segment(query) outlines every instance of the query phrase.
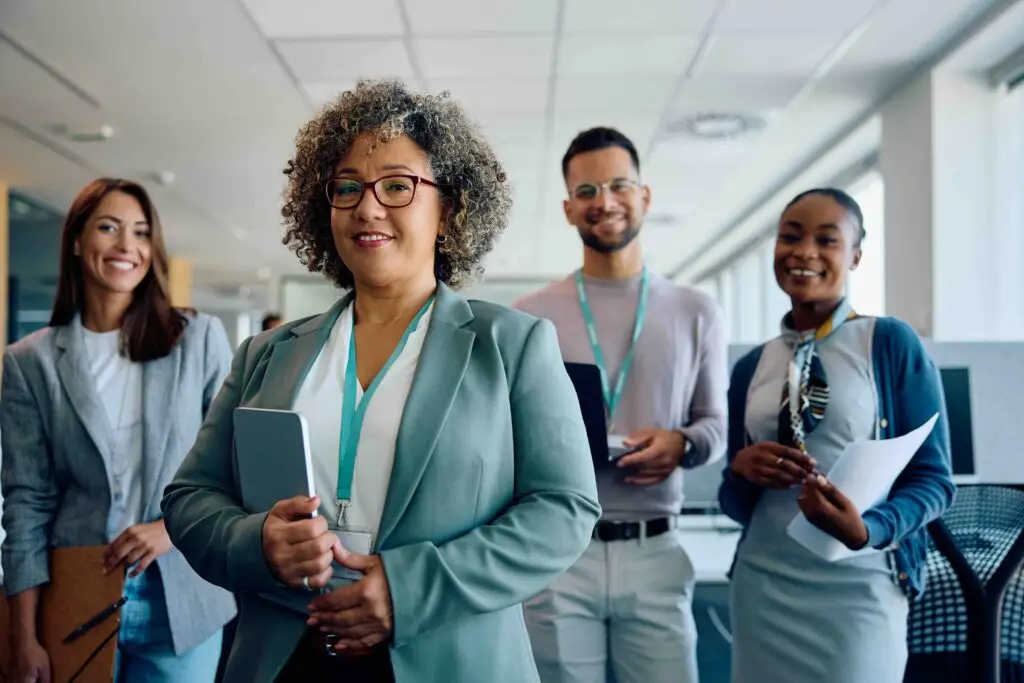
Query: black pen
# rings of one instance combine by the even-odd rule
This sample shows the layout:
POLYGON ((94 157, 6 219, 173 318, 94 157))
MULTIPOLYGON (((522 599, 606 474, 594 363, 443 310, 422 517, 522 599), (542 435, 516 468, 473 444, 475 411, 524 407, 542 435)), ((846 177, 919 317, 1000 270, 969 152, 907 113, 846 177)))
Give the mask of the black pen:
POLYGON ((75 629, 61 642, 65 645, 75 641, 93 628, 107 619, 111 616, 126 603, 126 597, 122 596, 119 600, 105 608, 97 614, 75 629))

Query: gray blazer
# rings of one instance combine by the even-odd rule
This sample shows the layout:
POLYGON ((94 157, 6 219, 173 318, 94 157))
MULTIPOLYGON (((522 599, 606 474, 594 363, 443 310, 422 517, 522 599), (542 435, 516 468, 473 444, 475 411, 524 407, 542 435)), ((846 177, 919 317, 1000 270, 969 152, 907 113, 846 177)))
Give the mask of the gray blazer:
MULTIPOLYGON (((441 285, 397 436, 395 458, 376 545, 390 586, 394 617, 391 657, 397 682, 526 683, 539 680, 520 605, 571 566, 587 547, 600 512, 588 442, 576 394, 565 372, 553 325, 522 313, 484 302, 469 302, 441 285)), ((202 576, 239 594, 241 616, 225 679, 229 683, 266 683, 273 680, 306 630, 304 616, 258 597, 278 585, 262 554, 262 529, 267 513, 249 513, 240 503, 232 417, 236 406, 288 409, 350 295, 326 313, 273 330, 243 344, 193 448, 164 496, 165 521, 172 538, 202 576)))
MULTIPOLYGON (((9 347, 4 353, 0 415, 2 450, 3 525, 8 535, 1 546, 6 590, 9 596, 49 582, 48 548, 106 544, 110 499, 110 425, 90 374, 81 323, 77 318, 71 325, 45 328, 9 347)), ((160 501, 164 490, 194 441, 207 411, 228 370, 231 352, 220 320, 200 314, 191 319, 180 341, 167 357, 143 364, 143 522, 161 518, 160 501)), ((179 551, 175 549, 156 560, 165 586, 170 627, 176 653, 181 653, 206 640, 233 617, 236 607, 231 594, 204 581, 191 569, 179 551)))

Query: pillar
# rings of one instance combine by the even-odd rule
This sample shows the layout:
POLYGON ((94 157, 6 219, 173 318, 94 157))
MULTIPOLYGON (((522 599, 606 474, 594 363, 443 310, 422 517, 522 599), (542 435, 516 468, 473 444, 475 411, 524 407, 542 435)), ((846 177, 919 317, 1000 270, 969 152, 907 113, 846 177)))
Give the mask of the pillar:
POLYGON ((998 164, 998 94, 983 74, 937 68, 892 98, 882 110, 882 137, 880 163, 885 183, 885 264, 886 312, 909 322, 920 335, 942 341, 994 340, 1004 336, 1001 307, 1011 299, 1006 280, 1014 268, 1012 254, 1000 253, 1001 234, 1013 227, 999 219, 998 164))
POLYGON ((174 307, 191 307, 191 296, 193 280, 193 271, 191 261, 178 257, 170 257, 169 262, 169 285, 171 302, 174 307))

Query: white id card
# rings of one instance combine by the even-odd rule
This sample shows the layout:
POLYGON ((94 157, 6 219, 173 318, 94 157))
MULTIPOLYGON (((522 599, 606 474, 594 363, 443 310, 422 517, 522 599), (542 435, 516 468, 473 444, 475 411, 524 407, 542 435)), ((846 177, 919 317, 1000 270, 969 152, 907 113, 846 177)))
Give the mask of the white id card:
MULTIPOLYGON (((370 555, 372 551, 372 533, 347 530, 335 530, 334 532, 345 549, 363 555, 370 555)), ((363 573, 343 567, 335 563, 334 565, 333 578, 356 580, 363 578, 363 573)))

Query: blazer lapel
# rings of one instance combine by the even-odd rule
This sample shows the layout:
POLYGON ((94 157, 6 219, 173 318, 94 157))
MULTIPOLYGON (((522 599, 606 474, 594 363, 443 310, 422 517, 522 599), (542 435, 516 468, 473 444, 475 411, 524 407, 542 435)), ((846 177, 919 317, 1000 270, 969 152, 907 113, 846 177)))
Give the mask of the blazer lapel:
POLYGON ((329 336, 336 321, 352 299, 351 291, 343 297, 330 309, 322 315, 315 317, 291 330, 292 337, 274 344, 270 350, 270 357, 258 392, 248 405, 265 408, 291 409, 303 382, 329 336))
POLYGON ((433 452, 469 363, 475 333, 463 327, 474 318, 468 302, 439 283, 430 325, 423 345, 412 385, 405 405, 396 443, 395 457, 376 544, 380 549, 408 506, 433 452))
POLYGON ((112 464, 112 432, 108 418, 94 387, 89 368, 87 351, 79 320, 77 316, 70 324, 58 328, 56 336, 56 345, 62 352, 57 362, 57 371, 64 389, 73 408, 102 458, 109 474, 112 464))
POLYGON ((182 352, 180 344, 174 346, 170 354, 162 358, 146 362, 142 367, 143 386, 142 405, 143 453, 142 472, 143 494, 143 506, 148 507, 157 493, 156 489, 163 474, 164 466, 169 462, 164 456, 170 429, 176 417, 172 408, 174 393, 178 385, 178 376, 182 352))

